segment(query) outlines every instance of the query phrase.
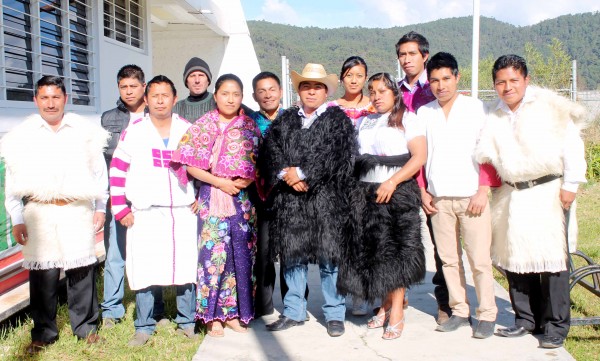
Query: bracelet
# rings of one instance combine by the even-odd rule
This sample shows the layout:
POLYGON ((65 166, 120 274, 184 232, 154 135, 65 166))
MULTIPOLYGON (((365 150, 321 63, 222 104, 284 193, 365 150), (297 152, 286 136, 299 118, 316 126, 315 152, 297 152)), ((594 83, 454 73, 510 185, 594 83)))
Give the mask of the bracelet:
POLYGON ((391 184, 391 185, 395 187, 396 186, 394 182, 393 183, 391 179, 387 181, 391 184))

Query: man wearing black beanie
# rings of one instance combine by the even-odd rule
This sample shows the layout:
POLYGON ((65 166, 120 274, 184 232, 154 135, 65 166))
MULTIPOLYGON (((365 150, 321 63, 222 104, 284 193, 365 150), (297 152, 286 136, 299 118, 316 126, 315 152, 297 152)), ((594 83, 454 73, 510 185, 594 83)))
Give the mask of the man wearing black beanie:
POLYGON ((191 122, 195 121, 207 112, 216 108, 216 104, 213 97, 213 94, 207 91, 212 79, 212 75, 208 64, 203 60, 197 57, 192 57, 185 66, 183 75, 183 79, 186 86, 190 90, 190 95, 186 98, 177 102, 173 108, 173 112, 191 122))

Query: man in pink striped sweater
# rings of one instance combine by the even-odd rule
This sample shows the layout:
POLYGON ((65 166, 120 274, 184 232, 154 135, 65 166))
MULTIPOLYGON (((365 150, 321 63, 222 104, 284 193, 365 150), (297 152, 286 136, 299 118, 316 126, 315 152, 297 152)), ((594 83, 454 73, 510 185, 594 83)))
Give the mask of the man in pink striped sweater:
POLYGON ((170 169, 171 155, 191 124, 171 111, 177 99, 174 85, 167 77, 160 75, 148 82, 145 92, 145 101, 148 107, 148 114, 133 123, 122 133, 111 163, 110 176, 112 210, 116 220, 127 228, 126 271, 130 288, 136 291, 136 305, 135 334, 129 346, 143 346, 156 328, 156 321, 153 317, 154 293, 162 286, 177 285, 177 315, 175 319, 180 333, 189 338, 195 338, 194 328, 195 300, 194 284, 197 276, 197 247, 196 243, 197 219, 192 208, 195 203, 193 186, 191 182, 181 185, 176 176, 170 169), (131 203, 131 208, 126 204, 127 200, 131 203))

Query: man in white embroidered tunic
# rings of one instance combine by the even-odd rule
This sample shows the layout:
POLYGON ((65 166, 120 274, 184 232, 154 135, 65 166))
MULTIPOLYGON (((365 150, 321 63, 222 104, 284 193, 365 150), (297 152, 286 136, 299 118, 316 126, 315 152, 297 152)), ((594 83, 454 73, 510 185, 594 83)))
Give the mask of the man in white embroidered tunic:
POLYGON ((195 204, 192 182, 180 187, 177 177, 170 167, 172 153, 190 126, 188 122, 171 112, 177 99, 174 84, 166 76, 158 75, 148 82, 145 92, 145 100, 148 107, 148 114, 132 123, 122 134, 110 165, 111 204, 115 219, 127 228, 126 261, 126 272, 130 288, 136 291, 136 305, 135 334, 129 346, 143 346, 157 327, 154 317, 154 295, 161 291, 160 286, 176 285, 178 314, 175 320, 179 328, 178 332, 189 338, 194 338, 195 283, 197 275, 197 218, 190 206, 195 204), (126 204, 127 199, 132 204, 131 208, 126 204))
POLYGON ((36 84, 34 100, 40 113, 29 117, 4 137, 0 144, 0 153, 7 165, 6 206, 12 220, 14 237, 23 247, 24 267, 30 270, 30 299, 31 313, 34 323, 31 333, 32 341, 25 351, 30 354, 35 354, 58 339, 58 329, 56 324, 57 298, 60 270, 64 270, 66 275, 69 312, 72 331, 79 339, 86 339, 88 343, 96 343, 101 339, 97 334, 98 307, 95 277, 96 260, 95 251, 95 234, 104 223, 108 181, 103 153, 109 134, 100 127, 72 113, 64 113, 67 97, 64 84, 61 78, 53 76, 44 76, 36 84))
POLYGON ((565 225, 565 216, 570 212, 569 228, 576 225, 573 207, 578 185, 585 182, 586 167, 583 142, 578 131, 584 122, 585 110, 580 106, 550 91, 530 86, 525 59, 516 55, 504 55, 497 59, 492 70, 494 86, 499 98, 488 110, 488 117, 476 150, 476 160, 481 163, 492 163, 504 183, 500 188, 494 191, 491 202, 493 231, 492 256, 493 262, 506 271, 512 305, 515 312, 515 326, 497 330, 500 336, 516 337, 535 332, 543 334, 541 346, 545 348, 561 347, 569 331, 570 319, 569 276, 566 234, 575 235, 565 225))

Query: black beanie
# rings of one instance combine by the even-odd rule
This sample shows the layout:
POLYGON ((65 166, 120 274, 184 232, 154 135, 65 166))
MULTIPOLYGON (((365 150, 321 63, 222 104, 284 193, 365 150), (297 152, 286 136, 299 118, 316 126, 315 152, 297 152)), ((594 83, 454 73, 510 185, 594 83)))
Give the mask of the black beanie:
POLYGON ((201 71, 206 75, 208 79, 208 83, 210 84, 212 80, 212 75, 209 67, 207 63, 203 60, 197 57, 192 57, 188 62, 185 67, 183 77, 184 84, 187 84, 187 78, 189 74, 195 71, 201 71))

